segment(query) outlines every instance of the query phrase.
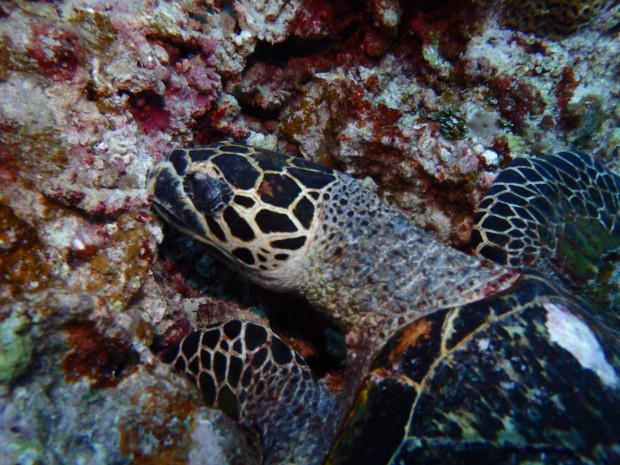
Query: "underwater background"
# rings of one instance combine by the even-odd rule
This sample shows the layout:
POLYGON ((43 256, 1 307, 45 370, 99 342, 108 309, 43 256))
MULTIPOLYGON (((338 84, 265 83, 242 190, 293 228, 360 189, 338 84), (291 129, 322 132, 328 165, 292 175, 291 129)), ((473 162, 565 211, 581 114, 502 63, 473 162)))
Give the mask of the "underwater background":
MULTIPOLYGON (((0 2, 0 464, 252 464, 261 461, 255 442, 219 412, 202 407, 197 394, 160 362, 149 348, 155 343, 166 345, 198 326, 227 316, 260 321, 271 315, 289 334, 289 340, 337 390, 340 381, 343 346, 336 329, 298 301, 263 292, 199 253, 189 241, 164 231, 150 209, 145 183, 147 171, 174 147, 201 145, 229 138, 289 153, 374 181, 380 195, 441 241, 466 251, 475 208, 501 169, 516 157, 575 149, 591 153, 617 173, 620 169, 620 6, 617 1, 515 0, 316 0, 156 1, 69 0, 0 2), (278 311, 295 304, 304 318, 278 311)), ((618 305, 617 269, 611 264, 588 295, 618 305)))

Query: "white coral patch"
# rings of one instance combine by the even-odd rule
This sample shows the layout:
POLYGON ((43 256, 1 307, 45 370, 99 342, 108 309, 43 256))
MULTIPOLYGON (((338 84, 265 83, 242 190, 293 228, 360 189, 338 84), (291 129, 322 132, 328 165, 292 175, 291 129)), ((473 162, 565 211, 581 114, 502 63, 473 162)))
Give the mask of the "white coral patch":
POLYGON ((612 387, 618 387, 619 379, 614 369, 607 361, 601 346, 596 337, 585 323, 562 307, 547 301, 542 304, 547 311, 546 326, 552 341, 571 353, 578 361, 582 367, 593 371, 605 385, 612 387))
POLYGON ((215 428, 212 422, 206 419, 199 418, 195 423, 193 431, 191 435, 192 443, 192 448, 189 455, 189 461, 190 465, 214 465, 226 463, 225 456, 225 452, 222 448, 223 439, 215 428))

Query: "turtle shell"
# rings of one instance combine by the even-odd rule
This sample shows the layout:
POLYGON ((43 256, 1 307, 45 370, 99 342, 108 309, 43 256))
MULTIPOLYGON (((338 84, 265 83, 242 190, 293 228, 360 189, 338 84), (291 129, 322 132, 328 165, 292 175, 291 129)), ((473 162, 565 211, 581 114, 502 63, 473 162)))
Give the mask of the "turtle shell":
POLYGON ((455 308, 442 310, 417 320, 402 329, 391 339, 377 358, 365 379, 327 462, 331 465, 458 463, 494 464, 503 463, 620 463, 620 352, 613 333, 600 325, 587 309, 581 308, 559 294, 537 275, 526 275, 511 289, 481 301, 455 308))

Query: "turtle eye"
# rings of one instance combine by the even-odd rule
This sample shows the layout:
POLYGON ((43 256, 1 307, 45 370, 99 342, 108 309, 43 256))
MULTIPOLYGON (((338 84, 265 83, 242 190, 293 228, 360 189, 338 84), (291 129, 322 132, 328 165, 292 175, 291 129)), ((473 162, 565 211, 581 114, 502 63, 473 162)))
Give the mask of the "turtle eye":
POLYGON ((233 192, 226 182, 222 179, 205 175, 201 173, 194 173, 187 176, 184 181, 184 190, 196 208, 204 214, 210 216, 218 216, 225 206, 229 204, 233 196, 233 192))

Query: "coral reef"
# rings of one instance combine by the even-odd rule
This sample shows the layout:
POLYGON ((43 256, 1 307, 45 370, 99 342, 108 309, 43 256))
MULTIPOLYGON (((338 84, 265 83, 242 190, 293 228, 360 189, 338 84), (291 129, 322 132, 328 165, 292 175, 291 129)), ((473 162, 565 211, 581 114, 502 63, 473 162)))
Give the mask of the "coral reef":
POLYGON ((298 303, 264 294, 199 255, 191 243, 163 231, 151 212, 144 184, 147 170, 172 148, 231 138, 289 152, 342 169, 375 184, 380 194, 441 240, 464 249, 468 243, 474 208, 500 168, 513 157, 574 147, 589 151, 618 167, 620 104, 617 2, 552 1, 552 17, 532 13, 543 2, 367 0, 363 2, 312 0, 217 1, 109 0, 67 0, 63 2, 8 1, 0 3, 0 420, 0 460, 12 463, 255 463, 257 459, 232 424, 196 404, 193 392, 159 363, 148 347, 169 344, 194 327, 227 315, 260 320, 271 316, 337 390, 342 346, 331 326, 298 303), (279 310, 292 305, 312 322, 311 337, 299 338, 301 317, 279 310))

